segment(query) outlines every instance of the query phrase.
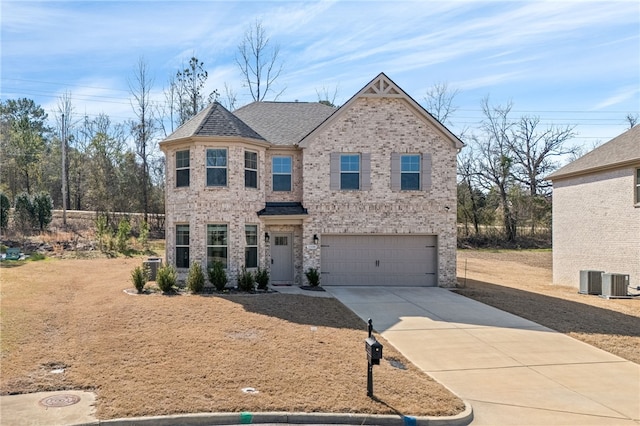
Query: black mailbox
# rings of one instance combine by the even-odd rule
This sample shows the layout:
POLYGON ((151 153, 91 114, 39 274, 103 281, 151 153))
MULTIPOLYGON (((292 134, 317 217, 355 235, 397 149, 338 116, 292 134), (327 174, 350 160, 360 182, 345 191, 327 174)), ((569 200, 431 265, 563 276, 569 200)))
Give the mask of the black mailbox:
POLYGON ((365 341, 365 347, 367 354, 368 360, 370 365, 379 365, 382 358, 383 345, 378 342, 374 337, 368 337, 365 341))

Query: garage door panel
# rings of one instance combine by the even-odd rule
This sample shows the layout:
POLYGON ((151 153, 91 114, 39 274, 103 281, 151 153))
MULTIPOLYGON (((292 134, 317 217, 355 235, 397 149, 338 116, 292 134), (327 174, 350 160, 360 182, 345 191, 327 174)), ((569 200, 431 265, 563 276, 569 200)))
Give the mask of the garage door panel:
POLYGON ((436 236, 396 235, 322 235, 321 266, 323 285, 361 285, 384 286, 437 286, 437 265, 436 236))

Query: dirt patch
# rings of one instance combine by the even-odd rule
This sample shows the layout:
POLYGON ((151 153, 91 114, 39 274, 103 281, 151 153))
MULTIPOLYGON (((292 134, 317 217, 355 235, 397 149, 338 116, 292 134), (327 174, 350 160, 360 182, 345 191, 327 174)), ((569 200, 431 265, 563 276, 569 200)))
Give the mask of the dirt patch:
POLYGON ((419 415, 453 415, 464 409, 461 401, 410 363, 381 338, 385 348, 385 360, 375 368, 375 401, 366 396, 366 357, 363 342, 367 335, 365 323, 336 300, 280 293, 248 295, 142 295, 134 297, 122 291, 131 287, 130 273, 142 258, 51 260, 24 263, 12 268, 2 268, 1 354, 2 372, 0 392, 4 394, 71 389, 92 390, 97 393, 97 415, 100 419, 202 412, 279 411, 372 413, 419 415), (249 387, 257 392, 242 392, 249 387))
POLYGON ((598 296, 578 294, 577 288, 552 285, 552 251, 514 251, 458 250, 458 282, 465 287, 458 289, 459 293, 489 305, 531 320, 636 363, 640 363, 640 298, 632 299, 605 299, 598 296))

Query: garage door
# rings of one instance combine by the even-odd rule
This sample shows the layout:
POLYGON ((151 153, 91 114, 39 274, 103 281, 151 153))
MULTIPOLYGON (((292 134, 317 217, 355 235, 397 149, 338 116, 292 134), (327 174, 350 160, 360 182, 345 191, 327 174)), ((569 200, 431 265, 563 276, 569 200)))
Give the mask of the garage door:
POLYGON ((383 286, 437 286, 437 236, 395 235, 322 235, 321 244, 321 273, 322 285, 383 286))

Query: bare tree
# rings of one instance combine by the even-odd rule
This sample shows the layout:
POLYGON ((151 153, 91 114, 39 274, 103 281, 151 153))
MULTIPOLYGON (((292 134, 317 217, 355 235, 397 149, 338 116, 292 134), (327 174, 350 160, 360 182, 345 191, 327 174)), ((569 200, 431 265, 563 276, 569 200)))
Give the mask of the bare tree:
MULTIPOLYGON (((279 45, 272 46, 261 21, 256 20, 245 33, 243 40, 238 47, 239 58, 236 55, 236 61, 243 75, 245 85, 248 87, 251 96, 254 101, 263 101, 269 92, 273 92, 273 84, 279 76, 283 67, 282 63, 279 59, 279 45)), ((283 88, 280 92, 275 95, 274 100, 278 98, 284 90, 283 88)))
POLYGON ((231 86, 224 82, 224 96, 223 105, 230 111, 236 110, 237 99, 237 95, 231 86))
POLYGON ((150 95, 154 79, 149 73, 147 62, 141 57, 135 67, 132 78, 128 81, 130 93, 133 97, 131 105, 137 120, 131 122, 130 128, 136 144, 136 153, 142 163, 140 182, 142 183, 142 204, 144 212, 144 220, 148 221, 149 203, 149 159, 151 155, 151 143, 156 129, 151 102, 150 95))
POLYGON ((62 175, 61 179, 62 185, 62 193, 63 211, 65 211, 63 215, 63 224, 66 225, 66 211, 67 207, 71 205, 69 171, 69 139, 72 134, 75 123, 74 116, 74 109, 72 103, 72 97, 71 92, 65 91, 58 99, 58 103, 54 113, 58 134, 60 134, 62 149, 62 175))
POLYGON ((332 107, 338 107, 335 103, 336 98, 338 94, 338 85, 334 89, 332 94, 330 94, 329 89, 323 86, 321 90, 316 89, 316 93, 318 98, 318 102, 332 107))
POLYGON ((427 90, 424 100, 426 105, 426 109, 439 121, 444 124, 449 123, 450 116, 458 109, 453 103, 454 99, 459 93, 459 89, 451 90, 446 82, 437 82, 427 90))
POLYGON ((633 128, 638 122, 640 118, 639 114, 635 113, 636 114, 628 113, 625 117, 625 121, 626 121, 629 127, 629 129, 633 128))

